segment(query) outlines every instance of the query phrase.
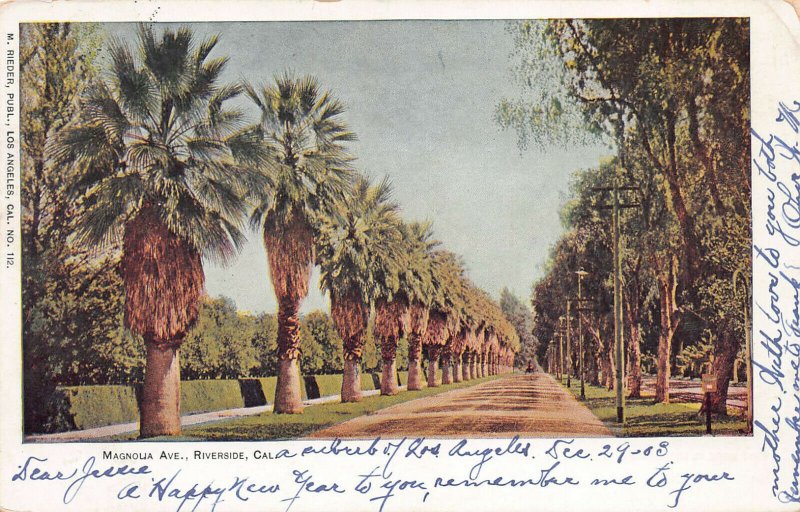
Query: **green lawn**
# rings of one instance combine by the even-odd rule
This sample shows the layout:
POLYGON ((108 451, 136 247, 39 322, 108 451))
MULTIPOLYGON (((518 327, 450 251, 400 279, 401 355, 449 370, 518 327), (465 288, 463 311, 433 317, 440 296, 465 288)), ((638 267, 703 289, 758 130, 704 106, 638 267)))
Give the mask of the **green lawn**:
MULTIPOLYGON (((586 384, 585 389, 585 405, 617 435, 625 437, 678 436, 700 436, 706 434, 705 415, 699 416, 700 403, 684 403, 654 404, 652 397, 634 399, 626 398, 626 425, 620 429, 616 421, 615 391, 586 384)), ((713 415, 712 420, 712 434, 725 436, 744 435, 746 427, 746 420, 740 411, 730 408, 728 417, 713 415)), ((561 385, 570 390, 577 399, 580 394, 580 380, 572 379, 571 388, 567 388, 565 381, 561 385)))
MULTIPOLYGON (((203 441, 279 440, 302 437, 318 430, 400 403, 474 385, 496 379, 503 376, 490 376, 484 378, 415 391, 405 391, 393 396, 370 396, 357 403, 328 403, 306 407, 302 414, 291 415, 275 414, 268 412, 253 416, 192 426, 183 429, 183 435, 178 437, 157 437, 146 441, 203 441)), ((100 440, 103 441, 136 440, 138 433, 131 433, 100 440)))

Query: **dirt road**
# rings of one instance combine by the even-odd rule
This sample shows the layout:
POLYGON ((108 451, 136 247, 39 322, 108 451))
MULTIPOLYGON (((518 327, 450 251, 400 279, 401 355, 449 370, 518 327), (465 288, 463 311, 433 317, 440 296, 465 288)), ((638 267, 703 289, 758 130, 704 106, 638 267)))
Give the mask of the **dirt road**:
POLYGON ((550 376, 544 373, 518 374, 470 387, 400 404, 315 432, 311 437, 322 438, 354 438, 418 436, 437 437, 510 437, 516 434, 529 437, 590 437, 611 436, 611 432, 592 413, 565 390, 550 376))

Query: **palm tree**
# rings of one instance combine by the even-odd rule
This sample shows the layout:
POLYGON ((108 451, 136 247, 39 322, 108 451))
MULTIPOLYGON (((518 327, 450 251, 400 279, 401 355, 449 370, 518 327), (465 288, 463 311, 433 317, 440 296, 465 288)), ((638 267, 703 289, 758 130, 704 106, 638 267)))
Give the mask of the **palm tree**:
POLYGON ((481 307, 479 291, 470 280, 465 280, 462 286, 463 298, 462 296, 463 310, 459 325, 455 328, 451 334, 450 347, 450 359, 449 363, 452 367, 452 380, 455 382, 460 382, 463 376, 466 381, 466 373, 462 371, 462 359, 470 340, 470 335, 473 331, 474 327, 480 322, 481 311, 481 307))
MULTIPOLYGON (((382 270, 381 274, 385 276, 383 286, 379 288, 375 303, 375 334, 381 345, 382 365, 381 395, 394 395, 399 391, 396 376, 396 352, 398 339, 405 335, 411 335, 411 304, 429 304, 432 291, 432 284, 430 251, 437 243, 431 239, 430 223, 413 223, 401 224, 402 246, 397 258, 391 260, 392 268, 382 270)), ((415 363, 418 380, 419 360, 417 356, 415 363)))
POLYGON ((447 364, 447 343, 450 333, 459 325, 464 305, 463 300, 464 272, 463 265, 459 257, 449 251, 439 250, 433 254, 433 279, 434 285, 438 292, 431 306, 428 324, 423 341, 428 353, 428 386, 433 387, 437 385, 436 378, 437 366, 440 356, 445 353, 447 364))
POLYGON ((431 304, 436 300, 443 300, 441 290, 435 286, 433 271, 433 252, 440 243, 433 238, 430 222, 423 223, 413 223, 408 226, 407 239, 412 247, 409 251, 409 270, 417 276, 419 286, 409 305, 409 329, 407 333, 408 345, 408 369, 407 390, 422 390, 421 367, 420 363, 423 338, 427 330, 431 304))
POLYGON ((321 271, 321 287, 330 294, 332 319, 343 341, 344 369, 341 397, 342 402, 352 402, 361 400, 359 363, 361 359, 370 312, 376 296, 389 296, 392 289, 397 289, 397 283, 390 282, 398 273, 386 270, 400 267, 397 258, 403 254, 401 223, 398 213, 398 205, 390 200, 391 192, 389 183, 386 179, 372 187, 368 179, 361 177, 355 181, 351 194, 341 203, 338 215, 329 217, 323 224, 318 248, 321 271))
POLYGON ((86 206, 75 238, 92 247, 122 246, 121 270, 125 289, 124 325, 143 338, 147 348, 145 376, 141 403, 140 436, 175 435, 180 432, 180 381, 179 348, 197 317, 200 297, 204 294, 203 258, 224 262, 234 256, 244 239, 240 223, 246 212, 242 195, 246 189, 260 182, 246 169, 263 161, 263 154, 251 129, 240 130, 242 113, 224 107, 224 103, 240 93, 240 86, 218 84, 227 58, 208 59, 217 42, 216 36, 196 44, 190 29, 165 30, 159 39, 148 25, 138 27, 138 56, 123 42, 115 41, 110 45, 111 76, 92 85, 80 104, 80 116, 47 151, 56 162, 71 164, 76 173, 76 189, 89 189, 80 199, 86 206))
POLYGON ((279 364, 274 403, 274 413, 300 413, 303 409, 300 392, 300 334, 299 307, 307 294, 312 267, 315 262, 315 243, 318 237, 320 220, 330 215, 347 190, 352 179, 351 157, 342 143, 355 140, 355 136, 342 121, 343 105, 328 92, 321 92, 317 80, 309 76, 298 78, 285 74, 276 78, 273 84, 257 90, 251 85, 244 86, 248 95, 261 111, 260 130, 271 157, 265 171, 270 177, 270 185, 254 191, 253 199, 256 205, 251 216, 251 226, 262 230, 264 243, 268 256, 270 276, 278 304, 278 325, 277 354, 279 364))

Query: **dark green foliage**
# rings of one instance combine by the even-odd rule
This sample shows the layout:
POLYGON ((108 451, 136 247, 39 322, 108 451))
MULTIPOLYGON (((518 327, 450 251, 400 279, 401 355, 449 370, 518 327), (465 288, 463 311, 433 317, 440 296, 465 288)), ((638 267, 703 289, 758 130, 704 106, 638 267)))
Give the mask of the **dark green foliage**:
POLYGON ((46 407, 52 414, 46 421, 41 424, 40 432, 56 432, 97 427, 114 424, 138 421, 138 408, 135 390, 133 386, 105 385, 95 385, 91 386, 71 386, 59 387, 50 396, 46 407))
POLYGON ((337 373, 342 371, 342 341, 331 319, 325 312, 317 310, 304 316, 301 320, 301 345, 302 355, 300 361, 302 375, 315 375, 337 373))
POLYGON ((253 370, 260 366, 254 341, 258 334, 259 322, 257 317, 237 312, 234 302, 226 297, 218 299, 207 299, 201 306, 197 323, 187 336, 182 349, 181 374, 188 379, 231 379, 251 375, 253 370))
POLYGON ((534 318, 530 309, 517 297, 509 289, 505 288, 501 291, 500 306, 503 313, 513 326, 519 336, 521 348, 519 353, 515 361, 517 367, 525 367, 529 362, 536 363, 536 352, 538 348, 538 340, 533 333, 534 323, 534 318))
POLYGON ((252 375, 263 376, 277 375, 277 360, 275 357, 277 346, 277 341, 278 325, 276 316, 270 314, 262 313, 255 318, 255 331, 252 340, 252 344, 256 354, 257 361, 257 366, 253 370, 252 375))
POLYGON ((187 414, 245 407, 239 384, 236 380, 199 380, 195 381, 181 381, 181 414, 187 414))
POLYGON ((342 375, 318 375, 315 379, 320 396, 326 396, 337 395, 341 392, 342 379, 342 375))

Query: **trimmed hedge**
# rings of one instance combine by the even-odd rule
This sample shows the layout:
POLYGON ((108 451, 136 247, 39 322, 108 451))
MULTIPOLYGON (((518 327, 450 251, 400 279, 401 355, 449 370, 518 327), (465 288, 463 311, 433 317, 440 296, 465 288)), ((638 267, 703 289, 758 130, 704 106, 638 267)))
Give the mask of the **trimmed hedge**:
POLYGON ((181 381, 181 414, 207 412, 219 410, 241 408, 245 406, 238 381, 234 380, 199 380, 195 381, 181 381))
POLYGON ((314 377, 319 391, 319 397, 326 396, 337 395, 341 393, 342 379, 342 374, 336 375, 318 375, 314 377))
POLYGON ((133 386, 114 385, 58 386, 49 405, 54 412, 49 430, 58 432, 71 430, 92 428, 114 424, 138 421, 139 411, 135 390, 133 386))
MULTIPOLYGON (((51 413, 46 430, 55 432, 91 428, 120 423, 135 422, 139 420, 139 403, 141 392, 141 384, 135 386, 111 385, 66 386, 57 388, 47 406, 51 413)), ((181 414, 188 414, 238 408, 270 405, 274 399, 277 377, 245 378, 235 380, 198 380, 181 382, 181 414)), ((341 392, 342 374, 304 376, 301 380, 301 396, 303 400, 337 395, 341 392)), ((380 373, 361 372, 361 390, 380 390, 380 373)), ((399 385, 407 385, 407 372, 398 372, 399 385)))
POLYGON ((361 372, 361 390, 371 390, 380 389, 380 374, 376 373, 371 373, 361 372))

